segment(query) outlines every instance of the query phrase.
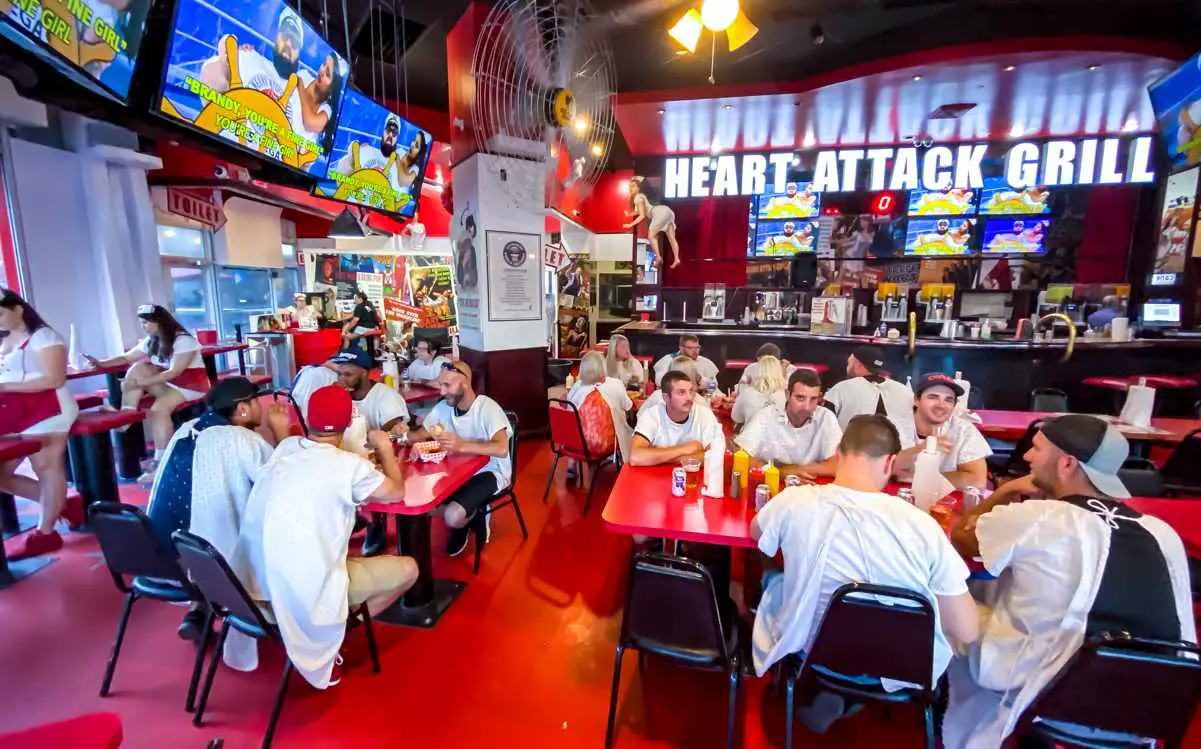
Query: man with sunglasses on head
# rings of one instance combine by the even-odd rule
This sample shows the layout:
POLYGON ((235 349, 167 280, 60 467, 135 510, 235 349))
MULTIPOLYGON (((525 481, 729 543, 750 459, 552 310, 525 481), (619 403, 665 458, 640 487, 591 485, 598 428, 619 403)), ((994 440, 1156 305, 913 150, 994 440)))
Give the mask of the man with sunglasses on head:
MULTIPOLYGON (((1196 642, 1188 562, 1181 539, 1165 522, 1130 509, 1121 500, 1130 496, 1118 474, 1129 453, 1128 443, 1116 427, 1090 415, 1067 415, 1046 422, 1023 458, 1030 464, 1030 475, 1002 485, 986 502, 965 514, 950 536, 961 556, 980 558, 986 570, 998 578, 996 599, 991 608, 981 608, 981 639, 949 668, 950 700, 942 734, 947 749, 981 749, 1002 746, 1027 707, 1086 640, 1107 633, 1126 632, 1134 637, 1196 642)), ((1096 745, 1130 745, 1130 737, 1087 735, 1096 745)))
POLYGON ((490 533, 484 508, 501 491, 508 487, 512 480, 511 459, 509 449, 512 427, 504 411, 496 401, 473 390, 472 369, 463 361, 443 363, 438 382, 443 399, 425 417, 422 428, 411 433, 410 441, 436 440, 447 453, 487 456, 489 460, 476 474, 450 496, 443 505, 443 516, 450 529, 446 550, 448 555, 456 556, 464 551, 475 522, 486 540, 490 533))

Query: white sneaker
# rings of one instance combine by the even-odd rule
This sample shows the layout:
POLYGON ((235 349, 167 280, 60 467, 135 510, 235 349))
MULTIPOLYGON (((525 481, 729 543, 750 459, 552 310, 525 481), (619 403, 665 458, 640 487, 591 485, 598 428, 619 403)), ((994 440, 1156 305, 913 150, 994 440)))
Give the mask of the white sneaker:
POLYGON ((139 484, 153 484, 160 466, 159 461, 152 460, 144 466, 144 472, 139 476, 138 481, 139 484))

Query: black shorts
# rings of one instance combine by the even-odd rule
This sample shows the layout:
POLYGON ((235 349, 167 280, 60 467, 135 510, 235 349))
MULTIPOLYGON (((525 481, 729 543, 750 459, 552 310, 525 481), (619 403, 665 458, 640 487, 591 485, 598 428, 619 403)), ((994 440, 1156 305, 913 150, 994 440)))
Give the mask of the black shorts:
POLYGON ((448 497, 447 502, 454 502, 463 507, 468 516, 472 516, 482 507, 488 504, 495 496, 498 490, 497 477, 493 473, 486 471, 481 471, 470 478, 457 490, 448 497))

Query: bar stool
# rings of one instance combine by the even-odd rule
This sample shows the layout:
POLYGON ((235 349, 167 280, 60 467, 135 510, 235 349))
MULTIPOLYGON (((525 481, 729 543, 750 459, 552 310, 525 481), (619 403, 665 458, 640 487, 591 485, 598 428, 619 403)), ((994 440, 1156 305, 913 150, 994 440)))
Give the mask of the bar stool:
POLYGON ((92 411, 80 413, 69 432, 68 451, 72 476, 86 508, 95 502, 120 502, 113 447, 109 433, 118 428, 140 423, 146 416, 145 412, 132 409, 114 411, 92 411))

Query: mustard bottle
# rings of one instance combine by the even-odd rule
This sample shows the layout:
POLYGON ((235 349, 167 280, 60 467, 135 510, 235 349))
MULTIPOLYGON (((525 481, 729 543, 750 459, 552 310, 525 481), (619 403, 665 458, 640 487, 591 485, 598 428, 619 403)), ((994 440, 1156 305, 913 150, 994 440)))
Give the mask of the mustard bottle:
POLYGON ((773 497, 780 492, 780 473, 778 468, 774 466, 774 462, 769 462, 764 471, 764 481, 768 486, 773 497))
POLYGON ((739 484, 744 493, 748 486, 749 474, 749 466, 750 456, 744 449, 740 448, 733 456, 732 465, 732 470, 739 474, 739 484))

